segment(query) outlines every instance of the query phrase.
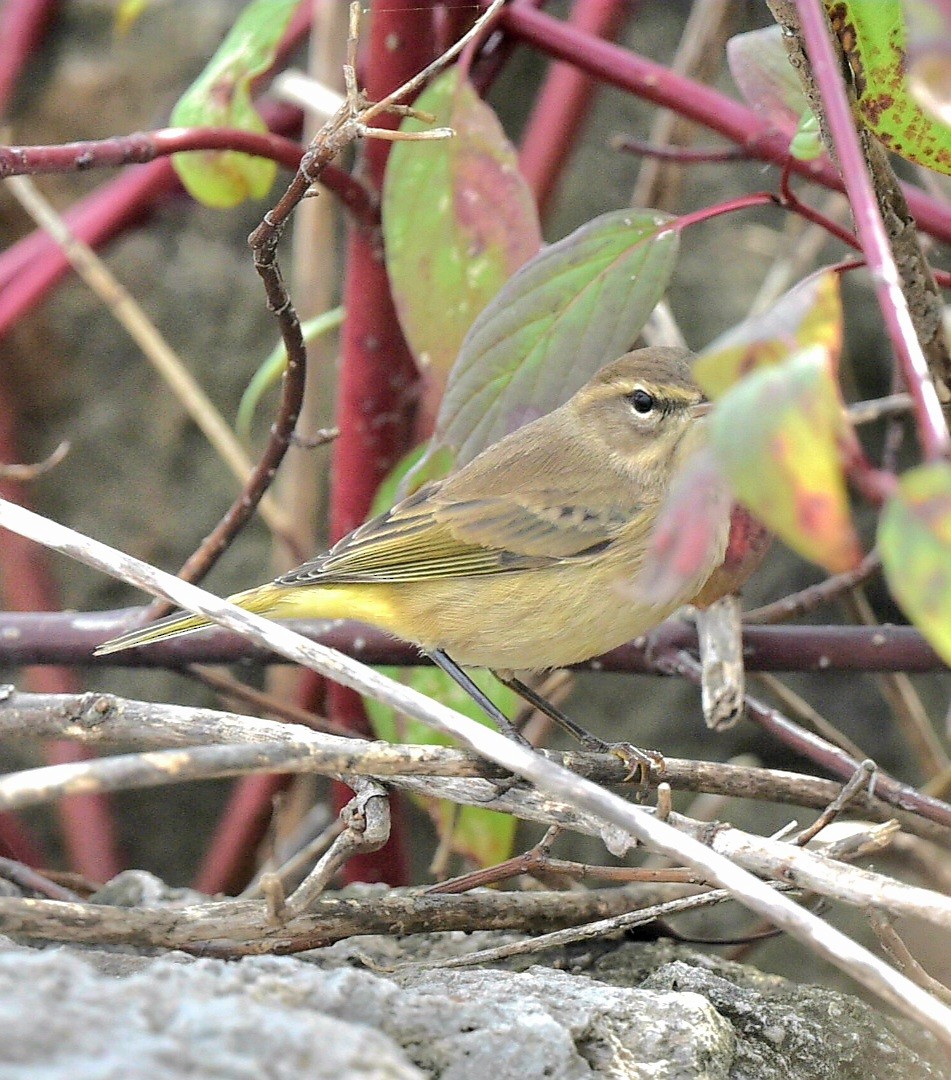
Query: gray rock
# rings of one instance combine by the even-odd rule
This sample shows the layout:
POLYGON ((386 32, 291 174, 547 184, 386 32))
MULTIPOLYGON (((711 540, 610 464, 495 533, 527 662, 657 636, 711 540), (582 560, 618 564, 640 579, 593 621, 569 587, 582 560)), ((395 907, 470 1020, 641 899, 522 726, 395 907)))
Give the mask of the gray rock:
POLYGON ((185 965, 160 958, 145 972, 118 979, 102 975, 68 948, 43 951, 20 950, 0 954, 0 1077, 9 1080, 153 1080, 261 1080, 323 1080, 419 1080, 423 1075, 389 1037, 370 1027, 326 1015, 316 1006, 322 974, 295 961, 272 961, 274 974, 268 975, 268 963, 230 965, 208 961, 185 965))
POLYGON ((345 957, 338 946, 298 958, 256 957, 230 962, 172 954, 152 958, 68 947, 37 950, 0 939, 0 1080, 79 1080, 213 1078, 383 1078, 438 1077, 442 1080, 620 1077, 648 1080, 788 1080, 936 1078, 946 1075, 926 1037, 882 1016, 856 999, 814 987, 804 987, 668 944, 623 943, 563 954, 560 962, 573 971, 535 965, 523 971, 442 968, 440 958, 469 947, 460 935, 421 936, 407 939, 354 938, 345 957), (383 976, 354 966, 358 953, 382 964, 431 960, 434 966, 403 966, 383 976))

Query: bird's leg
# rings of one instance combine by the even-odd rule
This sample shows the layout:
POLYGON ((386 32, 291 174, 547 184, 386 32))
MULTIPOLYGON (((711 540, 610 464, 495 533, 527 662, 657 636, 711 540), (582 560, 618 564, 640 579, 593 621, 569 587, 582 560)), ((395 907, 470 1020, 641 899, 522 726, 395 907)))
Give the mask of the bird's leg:
POLYGON ((497 726, 500 732, 521 745, 534 749, 531 745, 499 708, 475 683, 466 672, 441 649, 429 650, 426 654, 465 691, 497 726))
POLYGON ((663 756, 657 751, 645 750, 628 743, 609 743, 597 737, 569 718, 555 706, 531 687, 510 673, 494 671, 496 678, 545 715, 575 739, 584 749, 594 752, 611 753, 620 758, 629 771, 626 781, 638 776, 644 786, 648 784, 652 767, 663 772, 664 764, 663 756))

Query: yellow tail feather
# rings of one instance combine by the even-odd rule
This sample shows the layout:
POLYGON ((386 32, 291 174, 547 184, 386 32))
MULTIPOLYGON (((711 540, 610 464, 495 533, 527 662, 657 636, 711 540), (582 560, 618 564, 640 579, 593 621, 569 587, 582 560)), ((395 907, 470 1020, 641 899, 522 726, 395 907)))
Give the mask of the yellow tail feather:
MULTIPOLYGON (((213 625, 213 621, 203 616, 190 614, 173 614, 143 628, 125 633, 98 646, 93 652, 94 656, 106 655, 136 647, 183 636, 213 625)), ((246 610, 259 614, 267 614, 279 604, 283 590, 263 586, 230 596, 229 600, 246 610)))

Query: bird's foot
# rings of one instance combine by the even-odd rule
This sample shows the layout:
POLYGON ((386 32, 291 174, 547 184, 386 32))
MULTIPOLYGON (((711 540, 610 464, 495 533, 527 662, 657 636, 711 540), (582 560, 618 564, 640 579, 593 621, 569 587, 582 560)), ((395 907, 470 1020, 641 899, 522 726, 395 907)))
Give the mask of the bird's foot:
POLYGON ((636 780, 639 788, 638 796, 643 797, 649 789, 652 778, 660 780, 666 772, 666 764, 663 754, 657 750, 641 748, 627 742, 607 742, 589 734, 584 738, 580 740, 584 749, 596 753, 609 753, 621 760, 627 770, 622 782, 627 783, 636 780))

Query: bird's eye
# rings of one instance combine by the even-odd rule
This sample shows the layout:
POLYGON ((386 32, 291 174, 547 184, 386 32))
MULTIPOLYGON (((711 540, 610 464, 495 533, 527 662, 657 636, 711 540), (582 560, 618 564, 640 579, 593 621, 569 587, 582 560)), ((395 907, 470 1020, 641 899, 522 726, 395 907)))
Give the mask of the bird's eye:
POLYGON ((655 409, 655 399, 649 392, 639 388, 629 395, 628 398, 635 412, 643 416, 650 414, 655 409))

